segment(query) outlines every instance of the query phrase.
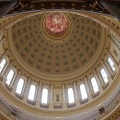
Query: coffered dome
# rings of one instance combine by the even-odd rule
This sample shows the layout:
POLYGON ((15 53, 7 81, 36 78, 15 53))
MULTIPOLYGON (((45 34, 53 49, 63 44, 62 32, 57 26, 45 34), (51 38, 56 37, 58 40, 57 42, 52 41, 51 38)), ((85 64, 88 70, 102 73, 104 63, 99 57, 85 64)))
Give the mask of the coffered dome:
POLYGON ((120 86, 120 50, 120 31, 119 22, 114 18, 99 14, 85 12, 69 11, 62 11, 58 10, 54 11, 48 11, 44 10, 42 11, 35 11, 11 15, 0 19, 0 58, 0 98, 2 107, 0 107, 1 111, 12 120, 48 120, 96 120, 104 119, 107 120, 111 113, 119 109, 120 101, 120 94, 119 90, 120 86))
POLYGON ((13 49, 13 55, 16 56, 19 63, 24 69, 28 69, 27 68, 33 72, 34 70, 34 74, 45 77, 49 78, 57 78, 61 76, 61 78, 64 77, 76 75, 87 71, 90 67, 94 65, 100 55, 104 45, 105 40, 103 39, 105 36, 104 32, 105 28, 95 21, 87 17, 82 16, 82 15, 70 12, 55 12, 51 13, 49 12, 45 12, 40 14, 28 17, 19 21, 12 26, 11 25, 11 29, 9 33, 11 39, 10 40, 11 49, 13 49), (56 14, 58 14, 57 18, 58 22, 58 24, 56 20, 55 24, 54 18, 56 14), (64 20, 59 23, 59 22, 62 18, 64 20))

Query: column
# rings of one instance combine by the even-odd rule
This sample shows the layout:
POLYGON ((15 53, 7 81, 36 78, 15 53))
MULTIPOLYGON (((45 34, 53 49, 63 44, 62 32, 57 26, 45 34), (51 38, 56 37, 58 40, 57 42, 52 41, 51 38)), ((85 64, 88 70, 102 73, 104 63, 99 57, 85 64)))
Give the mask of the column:
POLYGON ((15 95, 18 82, 19 82, 19 79, 21 75, 21 71, 19 70, 18 69, 17 75, 16 75, 12 85, 13 85, 12 88, 12 94, 14 94, 15 95))
POLYGON ((76 106, 80 105, 78 94, 77 85, 76 87, 76 82, 74 82, 74 95, 75 93, 74 97, 75 95, 76 106))
POLYGON ((65 109, 67 108, 66 98, 65 91, 65 85, 63 83, 62 87, 63 91, 62 95, 63 93, 63 103, 62 108, 65 109))
POLYGON ((84 77, 84 79, 85 83, 88 96, 88 99, 92 100, 92 88, 90 84, 88 82, 87 77, 84 77))
POLYGON ((103 91, 104 82, 102 81, 97 72, 95 68, 93 71, 98 84, 100 92, 103 91))
POLYGON ((50 99, 49 104, 49 108, 52 109, 53 109, 53 84, 51 84, 50 87, 50 94, 49 99, 50 97, 49 101, 50 99))
POLYGON ((29 91, 30 86, 31 78, 29 77, 26 84, 24 92, 23 101, 26 102, 27 102, 29 91))
POLYGON ((36 107, 40 108, 38 107, 40 107, 41 97, 41 91, 42 93, 41 88, 41 82, 39 82, 38 87, 36 99, 36 107))
POLYGON ((64 84, 62 85, 63 89, 63 102, 66 102, 66 100, 65 97, 66 99, 65 94, 65 88, 64 84))

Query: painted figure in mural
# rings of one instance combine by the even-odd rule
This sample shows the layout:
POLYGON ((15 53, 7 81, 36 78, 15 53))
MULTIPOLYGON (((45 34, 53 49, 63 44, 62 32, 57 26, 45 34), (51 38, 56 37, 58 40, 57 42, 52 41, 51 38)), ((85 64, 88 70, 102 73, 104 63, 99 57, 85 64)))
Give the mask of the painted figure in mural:
POLYGON ((46 19, 46 27, 48 31, 54 34, 60 34, 64 32, 68 29, 68 21, 65 15, 59 12, 53 12, 55 13, 51 13, 46 19))

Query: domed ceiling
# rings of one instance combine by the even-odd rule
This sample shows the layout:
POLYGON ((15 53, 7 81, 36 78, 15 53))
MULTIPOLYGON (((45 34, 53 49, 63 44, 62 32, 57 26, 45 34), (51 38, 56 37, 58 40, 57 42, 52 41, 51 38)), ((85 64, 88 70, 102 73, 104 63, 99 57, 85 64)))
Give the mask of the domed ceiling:
POLYGON ((92 60, 93 62, 95 58, 94 58, 96 54, 100 54, 98 52, 101 48, 102 39, 102 35, 103 27, 98 23, 89 18, 79 15, 68 12, 45 12, 40 14, 29 17, 14 24, 11 29, 12 40, 12 44, 15 52, 15 54, 19 59, 19 60, 24 66, 32 71, 33 71, 39 75, 41 74, 45 76, 46 75, 60 76, 61 75, 70 74, 76 71, 79 71, 83 69, 88 67, 88 64, 89 66, 92 60))

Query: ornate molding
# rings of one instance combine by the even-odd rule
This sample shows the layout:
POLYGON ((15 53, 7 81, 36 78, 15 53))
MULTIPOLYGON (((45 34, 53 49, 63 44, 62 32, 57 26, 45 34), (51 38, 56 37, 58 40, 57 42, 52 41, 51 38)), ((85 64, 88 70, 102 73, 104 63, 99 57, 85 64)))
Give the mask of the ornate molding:
POLYGON ((109 109, 99 116, 99 117, 97 117, 95 120, 101 120, 101 119, 104 119, 105 116, 108 115, 108 117, 105 120, 113 120, 116 118, 120 115, 120 99, 117 99, 114 103, 109 109), (116 109, 111 115, 110 114, 114 109, 116 109), (117 110, 116 107, 117 107, 117 110), (118 106, 118 107, 117 106, 118 106))
POLYGON ((7 111, 1 106, 0 107, 0 120, 17 120, 17 118, 7 111))
POLYGON ((12 14, 21 12, 32 11, 36 10, 49 9, 72 9, 85 11, 96 12, 107 14, 111 14, 110 13, 107 9, 100 5, 98 1, 96 0, 79 0, 81 1, 77 0, 48 0, 50 1, 46 0, 41 0, 43 1, 35 0, 22 0, 7 14, 12 14))

